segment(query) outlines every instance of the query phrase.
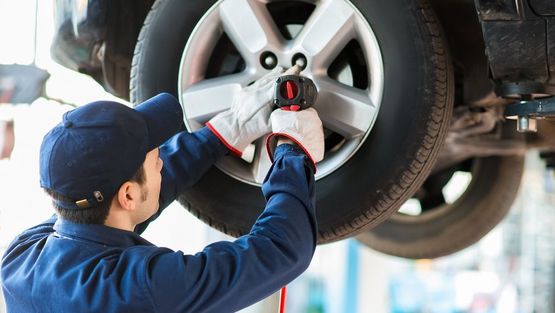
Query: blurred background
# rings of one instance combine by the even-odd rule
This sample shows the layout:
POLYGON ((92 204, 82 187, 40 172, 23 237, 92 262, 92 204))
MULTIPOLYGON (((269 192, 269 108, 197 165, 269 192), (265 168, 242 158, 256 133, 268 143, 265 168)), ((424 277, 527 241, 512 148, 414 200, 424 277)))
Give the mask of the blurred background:
MULTIPOLYGON (((526 155, 526 169, 517 199, 506 219, 478 243, 456 254, 432 260, 408 260, 384 255, 362 245, 353 239, 319 246, 309 269, 289 286, 287 312, 317 313, 366 312, 411 312, 555 312, 554 284, 555 278, 554 176, 552 170, 546 169, 537 152, 532 151, 526 155)), ((0 254, 18 233, 48 218, 53 212, 49 201, 40 188, 38 178, 38 153, 42 136, 60 120, 62 114, 75 106, 101 99, 124 101, 113 97, 89 77, 64 68, 51 60, 49 50, 53 32, 51 1, 22 0, 0 0, 0 254)), ((159 219, 148 228, 144 236, 153 243, 192 254, 214 241, 233 239, 210 228, 195 218, 175 202, 159 219)), ((278 299, 275 295, 242 312, 276 312, 278 299)), ((446 190, 447 196, 465 187, 464 175, 446 190)), ((6 311, 0 296, 0 312, 6 311)))

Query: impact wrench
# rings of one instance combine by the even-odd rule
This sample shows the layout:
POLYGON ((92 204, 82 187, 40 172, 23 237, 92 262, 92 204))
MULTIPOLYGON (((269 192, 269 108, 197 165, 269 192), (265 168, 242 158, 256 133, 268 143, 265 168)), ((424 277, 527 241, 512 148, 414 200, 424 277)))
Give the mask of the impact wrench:
MULTIPOLYGON (((288 111, 297 111, 306 109, 313 106, 317 97, 317 90, 313 81, 309 78, 297 75, 286 75, 276 79, 275 95, 273 103, 277 108, 288 111)), ((280 291, 279 313, 284 313, 287 288, 285 285, 280 291)))
POLYGON ((292 111, 297 111, 306 109, 310 107, 315 103, 317 96, 317 90, 313 81, 306 77, 295 75, 284 75, 286 76, 279 77, 276 82, 275 92, 275 96, 273 101, 274 105, 283 110, 292 111))

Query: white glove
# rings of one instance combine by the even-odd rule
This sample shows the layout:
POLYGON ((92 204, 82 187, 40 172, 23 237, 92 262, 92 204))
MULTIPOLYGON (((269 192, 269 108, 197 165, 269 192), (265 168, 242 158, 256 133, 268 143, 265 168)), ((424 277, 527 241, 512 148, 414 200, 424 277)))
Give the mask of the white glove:
POLYGON ((206 124, 211 131, 236 155, 241 156, 243 151, 250 143, 271 131, 269 119, 273 105, 271 102, 274 96, 276 80, 279 76, 286 75, 300 74, 300 67, 295 66, 283 73, 283 68, 279 66, 258 80, 253 84, 242 89, 238 95, 234 98, 230 109, 220 113, 214 117, 206 124))
POLYGON ((268 153, 273 163, 273 155, 279 138, 284 137, 290 139, 297 145, 304 150, 305 154, 311 159, 314 164, 314 168, 316 168, 316 163, 323 159, 324 151, 324 139, 322 123, 315 108, 307 108, 309 109, 298 111, 289 111, 278 109, 271 113, 272 134, 267 139, 266 144, 268 153))

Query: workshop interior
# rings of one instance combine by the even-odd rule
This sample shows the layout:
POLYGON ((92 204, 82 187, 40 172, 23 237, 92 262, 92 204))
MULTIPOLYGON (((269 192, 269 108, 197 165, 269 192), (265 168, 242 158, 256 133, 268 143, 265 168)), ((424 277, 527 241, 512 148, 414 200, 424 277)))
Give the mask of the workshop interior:
MULTIPOLYGON (((319 243, 309 268, 287 286, 287 298, 281 309, 291 313, 433 313, 555 312, 555 60, 555 1, 551 0, 173 0, 0 0, 0 251, 2 255, 16 235, 48 218, 54 212, 49 198, 39 187, 39 147, 44 134, 59 122, 64 113, 95 100, 114 100, 132 107, 163 91, 175 95, 183 107, 185 131, 197 131, 218 113, 228 109, 233 95, 276 67, 302 67, 301 75, 277 83, 275 105, 313 106, 322 120, 325 138, 324 159, 317 164, 315 188, 319 243)), ((271 164, 262 138, 250 144, 241 157, 229 155, 220 160, 200 182, 182 193, 142 235, 156 245, 193 254, 215 241, 230 241, 248 232, 265 204, 260 190, 271 164)), ((277 312, 283 298, 277 293, 239 312, 250 313, 277 312)), ((0 295, 0 313, 7 312, 0 295)))

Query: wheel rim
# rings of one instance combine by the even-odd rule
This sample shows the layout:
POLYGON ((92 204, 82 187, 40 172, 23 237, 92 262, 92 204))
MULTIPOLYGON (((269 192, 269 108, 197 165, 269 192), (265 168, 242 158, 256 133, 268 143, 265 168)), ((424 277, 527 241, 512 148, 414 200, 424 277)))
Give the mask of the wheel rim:
POLYGON ((426 219, 443 214, 454 208, 454 203, 465 197, 472 187, 481 165, 482 160, 479 158, 473 158, 455 165, 440 172, 430 175, 416 194, 399 209, 391 218, 397 221, 403 221, 410 222, 419 219, 426 219), (408 207, 418 202, 420 208, 415 210, 408 207))
MULTIPOLYGON (((377 117, 383 93, 384 70, 378 42, 371 28, 360 12, 347 0, 297 1, 222 0, 213 5, 204 15, 189 38, 182 57, 179 72, 179 96, 183 105, 186 127, 190 132, 199 129, 212 117, 230 107, 234 96, 242 88, 267 73, 274 64, 289 68, 301 55, 306 61, 306 68, 302 73, 313 80, 319 91, 318 99, 314 106, 323 121, 326 139, 326 149, 324 160, 318 163, 317 180, 325 177, 338 169, 353 156, 367 138, 377 117)), ((260 138, 247 148, 242 159, 228 156, 217 163, 217 167, 227 174, 243 182, 255 185, 262 183, 271 164, 264 147, 264 138, 260 138)))

